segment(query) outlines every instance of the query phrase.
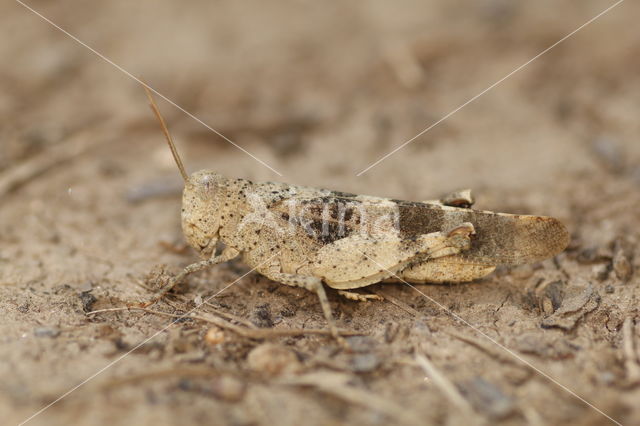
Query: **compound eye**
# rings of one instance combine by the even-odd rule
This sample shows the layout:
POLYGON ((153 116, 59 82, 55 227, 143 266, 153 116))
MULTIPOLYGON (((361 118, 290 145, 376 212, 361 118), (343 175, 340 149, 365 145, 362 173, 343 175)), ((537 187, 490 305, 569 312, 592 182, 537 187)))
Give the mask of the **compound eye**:
POLYGON ((203 198, 210 198, 216 195, 217 189, 217 185, 215 177, 212 175, 205 175, 200 182, 200 193, 203 198))

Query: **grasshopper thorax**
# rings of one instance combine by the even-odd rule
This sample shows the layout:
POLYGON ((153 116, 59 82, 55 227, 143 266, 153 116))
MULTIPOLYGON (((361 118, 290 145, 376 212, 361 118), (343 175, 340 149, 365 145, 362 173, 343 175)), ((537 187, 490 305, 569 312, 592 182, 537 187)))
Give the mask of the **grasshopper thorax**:
POLYGON ((215 249, 222 216, 223 204, 227 191, 226 178, 212 171, 202 170, 192 174, 185 183, 182 206, 182 228, 188 243, 199 252, 201 257, 205 258, 211 256, 215 249))

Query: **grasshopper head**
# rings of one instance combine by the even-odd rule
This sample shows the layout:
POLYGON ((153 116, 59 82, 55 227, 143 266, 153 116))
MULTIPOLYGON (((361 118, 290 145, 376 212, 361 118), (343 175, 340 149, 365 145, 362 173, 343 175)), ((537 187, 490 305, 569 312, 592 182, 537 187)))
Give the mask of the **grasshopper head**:
POLYGON ((200 171, 188 176, 165 122, 154 100, 150 89, 146 84, 142 83, 149 99, 150 105, 160 124, 177 166, 185 183, 183 194, 182 217, 182 228, 188 243, 197 250, 202 258, 209 258, 215 251, 222 216, 221 209, 222 201, 226 195, 226 179, 212 171, 200 171))
POLYGON ((188 243, 198 251, 201 257, 206 258, 210 257, 215 250, 220 226, 222 201, 225 196, 225 178, 215 172, 203 170, 192 174, 187 181, 183 192, 182 215, 182 228, 188 243))

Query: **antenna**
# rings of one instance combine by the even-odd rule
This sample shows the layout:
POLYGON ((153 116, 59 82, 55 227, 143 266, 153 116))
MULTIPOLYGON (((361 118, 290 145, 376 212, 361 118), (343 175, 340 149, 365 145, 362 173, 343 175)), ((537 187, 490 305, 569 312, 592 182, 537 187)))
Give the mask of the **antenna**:
POLYGON ((142 83, 150 103, 150 106, 159 121, 168 144, 170 148, 175 161, 185 183, 188 182, 189 179, 181 159, 178 153, 172 138, 169 132, 166 124, 160 112, 158 107, 153 98, 150 88, 144 83, 142 83))

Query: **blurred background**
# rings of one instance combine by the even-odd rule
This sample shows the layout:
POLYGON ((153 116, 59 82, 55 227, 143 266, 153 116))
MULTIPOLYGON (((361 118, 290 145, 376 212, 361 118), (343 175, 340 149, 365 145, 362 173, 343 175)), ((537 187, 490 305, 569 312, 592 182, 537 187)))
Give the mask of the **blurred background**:
MULTIPOLYGON (((493 0, 316 2, 303 0, 261 1, 27 1, 28 5, 267 164, 263 165, 165 100, 157 99, 189 171, 209 168, 231 177, 279 181, 403 199, 430 199, 449 191, 472 187, 480 209, 559 216, 573 234, 573 248, 611 259, 611 245, 620 235, 637 238, 640 179, 639 107, 640 103, 640 39, 637 34, 638 2, 625 1, 377 165, 368 167, 614 4, 608 0, 493 0)), ((78 291, 92 290, 98 299, 125 300, 141 293, 131 282, 159 264, 180 265, 195 259, 160 248, 159 241, 180 242, 179 211, 181 180, 139 83, 15 1, 0 4, 3 35, 0 44, 0 284, 10 316, 4 355, 15 379, 2 393, 0 408, 21 407, 16 419, 101 366, 93 354, 59 355, 85 366, 77 368, 56 358, 37 368, 32 354, 52 347, 20 343, 18 337, 45 322, 63 328, 85 321, 71 302, 78 291), (51 362, 61 367, 47 384, 33 382, 35 371, 51 376, 51 362)), ((575 383, 597 396, 597 386, 575 383)), ((61 409, 59 422, 76 412, 61 409)), ((132 341, 153 329, 139 329, 132 341)), ((492 323, 492 317, 477 317, 476 321, 492 323)), ((636 300, 635 289, 624 301, 636 300)), ((370 311, 357 311, 361 321, 370 311)))
MULTIPOLYGON (((329 3, 298 1, 236 3, 221 1, 184 4, 175 2, 31 2, 38 11, 279 171, 287 181, 417 198, 464 186, 510 189, 553 184, 589 171, 590 142, 604 137, 637 160, 639 144, 633 142, 639 126, 634 113, 638 48, 633 29, 634 3, 627 3, 596 21, 356 180, 356 174, 613 4, 607 1, 528 2, 491 0, 473 1, 450 1, 329 3)), ((40 149, 58 134, 112 119, 111 138, 127 145, 144 143, 133 132, 155 126, 137 83, 17 3, 3 5, 6 36, 2 45, 2 108, 4 143, 3 165, 40 148, 19 137, 24 133, 41 136, 40 149)), ((273 179, 279 177, 177 109, 165 103, 161 106, 192 170, 205 167, 258 179, 273 179), (204 158, 197 150, 207 150, 204 158)), ((159 143, 144 147, 150 156, 167 150, 159 143)))

